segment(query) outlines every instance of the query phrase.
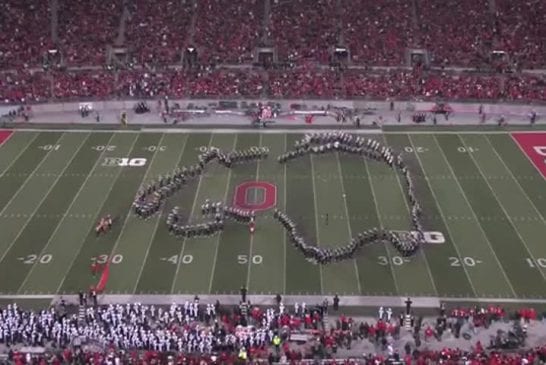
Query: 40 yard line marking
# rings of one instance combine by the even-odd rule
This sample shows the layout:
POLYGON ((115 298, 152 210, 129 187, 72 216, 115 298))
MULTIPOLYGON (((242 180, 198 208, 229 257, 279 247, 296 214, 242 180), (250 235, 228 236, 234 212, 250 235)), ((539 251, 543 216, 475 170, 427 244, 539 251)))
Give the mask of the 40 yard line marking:
MULTIPOLYGON (((71 269, 74 265, 82 250, 85 245, 85 241, 87 238, 87 234, 83 239, 83 243, 81 243, 79 248, 71 263, 68 265, 68 269, 65 272, 65 274, 59 285, 55 291, 55 293, 59 293, 60 290, 64 284, 66 278, 71 269)), ((109 190, 104 196, 105 197, 103 202, 95 213, 95 216, 100 212, 106 202, 106 199, 110 194, 118 178, 122 171, 123 167, 118 167, 117 175, 115 179, 113 180, 109 190)), ((138 134, 133 140, 128 150, 127 154, 131 154, 138 139, 138 134)), ((116 132, 114 135, 118 134, 116 132)))
MULTIPOLYGON (((162 209, 160 209, 158 213, 157 219, 150 239, 148 245, 147 249, 138 274, 137 279, 133 288, 132 293, 135 294, 143 272, 153 242, 161 220, 162 219, 161 214, 162 209)), ((176 164, 174 168, 179 165, 187 145, 188 137, 186 137, 183 147, 180 150, 180 154, 176 160, 176 164)), ((162 138, 158 144, 158 146, 162 146, 162 141, 166 134, 163 134, 162 138)), ((156 153, 160 151, 156 150, 156 153)))
MULTIPOLYGON (((105 148, 99 155, 91 171, 90 171, 82 184, 71 202, 69 206, 66 210, 64 215, 57 225, 55 229, 49 238, 46 244, 37 257, 40 257, 46 252, 50 245, 57 232, 63 224, 68 215, 67 214, 72 208, 77 199, 85 186, 86 186, 89 179, 96 168, 102 160, 103 156, 106 151, 105 148)), ((17 291, 19 293, 25 286, 28 280, 31 276, 37 266, 37 261, 32 265, 31 269, 20 286, 17 291)), ((115 134, 113 133, 107 143, 109 145, 115 134)), ((92 135, 90 134, 82 144, 82 146, 86 143, 87 139, 92 135)))
MULTIPOLYGON (((220 235, 217 237, 216 244, 215 252, 213 260, 213 264, 210 277, 209 286, 209 293, 211 293, 213 282, 214 275, 216 267, 219 248, 220 242, 220 238, 221 232, 220 235)), ((224 197, 224 201, 226 201, 229 192, 229 188, 231 183, 231 174, 232 168, 228 168, 228 176, 225 193, 224 197)), ((236 134, 234 140, 233 145, 233 149, 237 148, 236 147, 237 142, 238 138, 238 134, 236 134)))
MULTIPOLYGON (((353 235, 352 230, 350 223, 350 216, 348 210, 346 197, 346 193, 344 185, 344 181, 342 172, 341 168, 341 164, 338 152, 335 152, 336 157, 337 161, 339 177, 340 179, 345 211, 348 232, 349 234, 349 239, 352 239, 353 235)), ((359 271, 356 259, 352 258, 353 263, 354 265, 357 282, 358 293, 362 293, 361 283, 360 280, 359 271)))
POLYGON ((518 297, 501 263, 486 234, 483 228, 480 223, 476 213, 464 191, 459 181, 456 177, 456 175, 437 139, 436 136, 433 136, 433 140, 434 140, 442 156, 452 175, 455 179, 457 185, 467 204, 472 212, 474 218, 481 232, 494 256, 497 263, 502 272, 504 277, 510 288, 514 297, 518 297))
MULTIPOLYGON (((8 248, 4 252, 0 258, 0 264, 4 260, 8 253, 11 249, 22 233, 26 228, 47 197, 51 192, 66 170, 70 165, 78 153, 84 145, 86 140, 88 139, 91 134, 89 134, 80 145, 58 175, 53 182, 36 206, 34 210, 30 215, 15 237, 11 242, 8 248)), ((53 149, 47 153, 39 164, 40 167, 44 161, 48 158, 50 153, 53 152, 53 149)), ((64 134, 62 134, 56 142, 60 141, 64 134)), ((25 183, 30 179, 28 177, 25 183)))
MULTIPOLYGON (((474 158, 470 152, 469 154, 470 158, 476 166, 482 177, 491 191, 495 199, 501 208, 511 225, 517 235, 522 242, 530 256, 532 259, 536 260, 535 256, 532 253, 526 241, 524 240, 519 231, 513 222, 512 218, 508 214, 504 206, 501 202, 498 196, 487 179, 486 179, 484 174, 480 166, 474 158)), ((546 281, 546 276, 543 270, 540 267, 538 270, 545 281, 546 281)), ((464 147, 468 148, 463 138, 459 137, 464 147)))
MULTIPOLYGON (((254 235, 255 234, 251 234, 250 236, 249 249, 249 255, 247 275, 246 282, 246 287, 249 291, 250 289, 250 283, 251 273, 253 253, 254 235)), ((259 182, 260 162, 261 161, 257 161, 256 171, 256 175, 255 180, 259 182)), ((259 145, 261 148, 262 144, 262 134, 260 134, 259 137, 259 145)), ((257 190, 255 188, 254 190, 254 194, 256 194, 257 190)), ((256 199, 254 199, 254 202, 256 202, 256 199)))

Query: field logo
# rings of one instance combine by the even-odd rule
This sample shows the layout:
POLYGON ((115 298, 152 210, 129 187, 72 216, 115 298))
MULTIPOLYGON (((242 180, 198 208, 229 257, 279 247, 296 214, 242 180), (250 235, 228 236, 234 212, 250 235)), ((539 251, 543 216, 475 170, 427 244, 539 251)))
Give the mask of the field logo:
MULTIPOLYGON (((426 244, 442 244, 446 242, 445 238, 442 232, 434 231, 424 231, 423 234, 423 238, 426 244)), ((396 231, 401 237, 408 240, 410 235, 416 238, 418 233, 415 231, 396 231)))
POLYGON ((237 208, 256 211, 262 211, 270 209, 276 205, 277 199, 277 189, 275 184, 263 181, 250 181, 239 184, 236 188, 234 198, 234 204, 237 208))
POLYGON ((106 157, 103 161, 102 166, 109 167, 141 167, 145 166, 147 162, 147 158, 128 158, 110 157, 106 157))
POLYGON ((539 170, 543 177, 546 178, 546 133, 513 133, 512 136, 525 154, 533 164, 537 170, 539 170))

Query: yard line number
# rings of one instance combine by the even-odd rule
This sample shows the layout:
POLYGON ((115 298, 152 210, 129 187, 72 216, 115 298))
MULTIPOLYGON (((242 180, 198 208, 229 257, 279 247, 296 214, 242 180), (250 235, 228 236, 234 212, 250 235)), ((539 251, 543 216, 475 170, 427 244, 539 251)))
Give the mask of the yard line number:
POLYGON ((391 263, 396 266, 400 266, 410 261, 408 258, 404 258, 400 256, 394 256, 389 259, 387 256, 378 256, 378 264, 383 266, 387 266, 390 262, 391 263))
POLYGON ((168 258, 161 258, 162 262, 163 261, 169 262, 175 265, 177 265, 179 261, 180 256, 181 258, 181 263, 184 264, 191 264, 193 261, 193 255, 187 254, 182 256, 178 255, 175 255, 168 258))
POLYGON ((92 149, 96 151, 115 151, 116 147, 115 145, 96 145, 98 146, 93 146, 92 149))
POLYGON ((459 146, 457 149, 458 152, 463 153, 472 153, 478 151, 478 148, 474 147, 469 147, 459 146))
POLYGON ((530 258, 526 258, 526 261, 530 268, 534 268, 538 267, 542 268, 546 268, 546 258, 535 258, 537 259, 530 258))
POLYGON ((43 264, 49 264, 52 260, 53 256, 50 254, 38 255, 34 254, 30 254, 24 257, 20 257, 17 259, 23 262, 23 264, 32 265, 36 263, 43 264))
POLYGON ((412 146, 406 146, 405 148, 404 146, 404 151, 408 153, 412 153, 416 152, 419 153, 423 153, 428 151, 428 149, 420 146, 410 147, 412 146))
POLYGON ((46 151, 58 151, 60 149, 61 145, 59 144, 53 144, 55 145, 47 144, 49 145, 44 145, 37 147, 40 149, 46 151))
POLYGON ((464 266, 469 267, 473 267, 477 265, 482 263, 482 261, 472 257, 461 257, 463 258, 455 257, 449 257, 450 266, 453 267, 459 267, 464 266))
MULTIPOLYGON (((249 256, 247 255, 239 255, 238 254, 237 259, 238 264, 244 265, 249 263, 249 256)), ((253 255, 250 260, 252 264, 258 265, 263 263, 263 256, 259 255, 253 255)))
POLYGON ((165 146, 159 146, 151 145, 153 146, 144 147, 144 150, 147 151, 151 152, 155 152, 157 151, 162 152, 166 151, 167 147, 165 146))
POLYGON ((109 260, 112 264, 120 264, 123 260, 123 255, 119 254, 116 254, 112 256, 110 260, 109 259, 109 255, 105 254, 102 254, 92 258, 92 261, 98 264, 106 264, 109 260))

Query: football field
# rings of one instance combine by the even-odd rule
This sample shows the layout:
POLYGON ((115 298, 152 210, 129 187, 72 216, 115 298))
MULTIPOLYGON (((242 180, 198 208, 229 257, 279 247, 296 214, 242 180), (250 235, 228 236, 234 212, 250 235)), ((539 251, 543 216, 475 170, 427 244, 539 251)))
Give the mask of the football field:
POLYGON ((293 217, 307 241, 326 246, 344 245, 359 232, 376 227, 405 231, 411 224, 401 177, 382 163, 340 153, 307 156, 281 165, 276 158, 303 136, 300 132, 260 133, 256 131, 211 133, 197 130, 173 133, 112 131, 1 131, 3 142, 0 148, 0 295, 45 295, 76 293, 104 280, 106 294, 237 294, 241 286, 248 286, 249 293, 264 294, 386 296, 420 296, 450 298, 546 299, 546 181, 543 172, 546 155, 546 133, 421 132, 365 134, 401 152, 413 175, 416 193, 423 210, 423 227, 436 242, 423 246, 415 257, 402 258, 392 246, 381 244, 365 247, 354 260, 323 266, 310 263, 289 243, 283 229, 272 217, 274 206, 293 217), (160 214, 143 221, 132 213, 131 204, 139 187, 179 166, 194 164, 200 151, 212 145, 226 151, 265 146, 270 149, 269 159, 228 169, 216 163, 209 164, 201 177, 192 180, 167 202, 160 214), (228 222, 222 234, 205 238, 178 238, 168 233, 164 218, 174 205, 180 206, 183 219, 193 224, 202 221, 201 206, 206 199, 226 202, 230 205, 263 206, 257 217, 255 234, 250 234, 247 226, 228 222), (109 233, 97 237, 94 228, 100 217, 110 214, 116 219, 109 233), (92 274, 90 264, 97 261, 106 272, 92 274))

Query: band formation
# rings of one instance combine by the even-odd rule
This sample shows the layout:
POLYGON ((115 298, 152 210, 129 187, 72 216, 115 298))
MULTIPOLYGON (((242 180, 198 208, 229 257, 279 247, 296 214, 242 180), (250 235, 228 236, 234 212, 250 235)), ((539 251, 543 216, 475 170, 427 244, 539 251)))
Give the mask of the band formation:
MULTIPOLYGON (((370 244, 388 242, 403 256, 412 256, 424 241, 422 224, 420 220, 421 208, 416 198, 411 175, 401 155, 396 153, 390 148, 373 139, 364 138, 341 132, 308 134, 294 143, 294 149, 278 156, 278 162, 283 164, 309 154, 320 154, 338 152, 351 154, 385 163, 403 177, 406 189, 406 197, 409 202, 411 219, 412 232, 408 233, 399 232, 383 228, 373 228, 359 233, 344 246, 328 247, 320 246, 316 243, 308 243, 298 231, 296 223, 286 214, 278 209, 274 210, 274 217, 285 229, 293 245, 310 261, 320 264, 326 264, 351 259, 363 247, 370 244)), ((198 163, 187 167, 177 168, 171 173, 164 176, 160 176, 138 192, 133 205, 134 213, 145 220, 158 212, 167 199, 182 188, 190 179, 198 177, 203 173, 206 166, 214 161, 228 168, 238 164, 249 163, 267 158, 270 151, 265 147, 253 147, 247 150, 225 153, 215 147, 210 147, 198 156, 198 163)), ((189 237, 210 236, 222 231, 226 220, 249 225, 252 233, 255 225, 255 212, 225 205, 221 202, 212 202, 207 199, 201 207, 202 214, 210 220, 197 224, 183 224, 183 219, 179 207, 175 206, 167 216, 166 223, 170 232, 178 237, 189 237)))

